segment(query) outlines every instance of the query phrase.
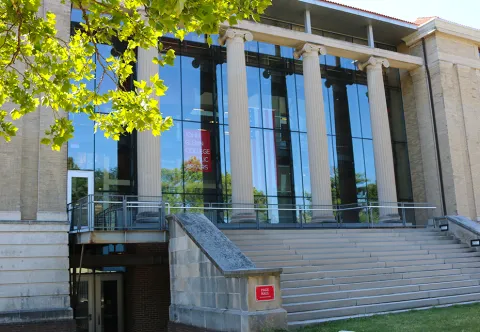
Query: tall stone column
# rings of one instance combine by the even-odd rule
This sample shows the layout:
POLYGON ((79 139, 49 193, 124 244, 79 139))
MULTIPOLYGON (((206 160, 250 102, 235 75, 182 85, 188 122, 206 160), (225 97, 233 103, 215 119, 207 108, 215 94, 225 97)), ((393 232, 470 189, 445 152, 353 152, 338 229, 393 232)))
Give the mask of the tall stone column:
POLYGON ((395 220, 399 220, 398 210, 396 207, 397 197, 395 181, 394 166, 389 123, 382 67, 389 68, 389 63, 387 59, 371 57, 366 62, 358 65, 359 70, 366 70, 368 83, 368 92, 372 133, 375 164, 375 169, 378 195, 378 199, 381 205, 391 205, 395 208, 381 208, 379 212, 380 214, 380 221, 395 220))
MULTIPOLYGON (((322 81, 319 60, 319 55, 326 55, 326 49, 322 46, 307 43, 300 49, 295 52, 295 58, 303 57, 303 69, 305 96, 305 100, 309 162, 311 185, 312 207, 319 209, 332 209, 331 184, 328 151, 328 147, 324 106, 322 87, 322 81)), ((331 221, 335 220, 332 211, 313 211, 313 221, 331 221)))
MULTIPOLYGON (((228 29, 222 36, 220 40, 221 44, 226 44, 227 52, 227 71, 228 93, 229 128, 230 144, 231 181, 232 189, 232 202, 234 208, 243 207, 252 207, 254 202, 253 190, 252 164, 250 134, 250 125, 248 105, 245 53, 244 42, 253 40, 252 34, 247 31, 235 29, 228 29)), ((255 215, 252 210, 235 210, 232 217, 232 222, 248 222, 254 220, 255 215)))
MULTIPOLYGON (((162 195, 160 142, 160 136, 153 136, 150 131, 137 132, 137 169, 138 195, 146 199, 158 199, 162 195)), ((158 56, 158 49, 152 48, 147 50, 138 48, 137 73, 137 79, 149 82, 149 77, 159 72, 159 66, 153 63, 152 59, 158 56)))

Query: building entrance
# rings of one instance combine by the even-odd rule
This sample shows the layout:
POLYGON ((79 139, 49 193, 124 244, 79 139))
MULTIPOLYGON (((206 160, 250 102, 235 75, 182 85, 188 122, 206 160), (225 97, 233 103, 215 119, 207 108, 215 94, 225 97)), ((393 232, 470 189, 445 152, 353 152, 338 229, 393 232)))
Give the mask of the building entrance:
POLYGON ((81 276, 78 286, 78 291, 76 311, 76 317, 77 331, 82 332, 124 332, 123 319, 123 275, 116 273, 107 273, 105 274, 86 274, 81 276))

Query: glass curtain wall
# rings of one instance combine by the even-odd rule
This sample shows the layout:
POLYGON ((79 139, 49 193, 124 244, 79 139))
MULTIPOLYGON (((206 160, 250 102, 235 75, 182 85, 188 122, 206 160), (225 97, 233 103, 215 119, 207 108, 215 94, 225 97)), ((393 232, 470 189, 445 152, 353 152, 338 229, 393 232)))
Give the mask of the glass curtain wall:
MULTIPOLYGON (((119 141, 105 138, 101 129, 94 133, 94 123, 88 119, 87 114, 68 114, 75 128, 74 137, 68 144, 68 170, 82 170, 94 172, 94 193, 117 194, 135 194, 135 163, 136 159, 135 142, 136 134, 121 136, 119 141)), ((106 65, 105 59, 116 53, 112 46, 99 45, 99 54, 94 57, 97 67, 96 75, 94 79, 85 82, 90 89, 98 89, 102 92, 115 88, 116 84, 108 73, 104 75, 102 65, 106 65)), ((72 30, 78 28, 82 19, 80 10, 73 8, 71 17, 72 25, 72 30)), ((96 108, 96 112, 107 113, 112 110, 107 104, 96 108)), ((131 89, 130 82, 123 88, 131 89)))
MULTIPOLYGON (((228 102, 225 48, 215 44, 208 48, 203 36, 190 35, 183 42, 170 38, 164 38, 165 47, 175 49, 177 54, 175 66, 160 67, 160 75, 169 89, 161 101, 161 111, 165 116, 170 115, 174 118, 174 127, 162 135, 162 187, 164 198, 171 203, 201 206, 206 203, 230 202, 231 185, 230 176, 228 102)), ((310 172, 308 162, 308 156, 302 62, 293 58, 293 49, 253 41, 246 43, 247 80, 254 193, 256 203, 269 207, 268 222, 273 223, 291 222, 295 217, 294 213, 276 211, 275 206, 309 205, 311 201, 310 172)), ((357 71, 352 60, 327 55, 320 57, 329 150, 331 189, 334 204, 353 204, 377 200, 376 182, 366 76, 364 72, 357 71)), ((389 115, 394 153, 398 196, 401 201, 412 201, 409 167, 398 71, 390 68, 385 77, 389 115)), ((356 211, 344 215, 344 222, 358 222, 365 218, 356 211)))

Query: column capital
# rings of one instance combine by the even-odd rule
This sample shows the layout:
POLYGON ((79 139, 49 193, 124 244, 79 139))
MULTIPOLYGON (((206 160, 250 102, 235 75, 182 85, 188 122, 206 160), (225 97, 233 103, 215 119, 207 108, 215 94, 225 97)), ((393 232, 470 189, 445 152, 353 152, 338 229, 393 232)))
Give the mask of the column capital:
POLYGON ((358 62, 357 64, 357 68, 362 71, 366 68, 370 66, 381 69, 383 65, 383 67, 388 68, 390 65, 388 60, 384 58, 380 58, 371 56, 367 61, 366 61, 362 63, 358 62))
POLYGON ((294 53, 294 58, 298 59, 303 56, 303 57, 308 56, 314 56, 318 57, 319 55, 323 55, 327 54, 326 49, 326 47, 322 45, 313 44, 309 43, 306 43, 298 47, 294 53))
POLYGON ((221 37, 219 39, 219 44, 224 45, 228 39, 240 39, 243 41, 252 41, 253 37, 252 33, 246 30, 234 29, 229 28, 221 33, 221 37))

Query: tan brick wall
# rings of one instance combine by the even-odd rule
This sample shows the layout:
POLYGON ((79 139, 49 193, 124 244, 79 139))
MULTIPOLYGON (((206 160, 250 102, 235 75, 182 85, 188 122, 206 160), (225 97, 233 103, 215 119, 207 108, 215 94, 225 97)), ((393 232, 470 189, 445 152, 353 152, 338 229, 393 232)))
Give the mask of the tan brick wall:
MULTIPOLYGON (((480 75, 478 71, 480 64, 477 42, 453 33, 460 27, 451 24, 450 28, 452 34, 437 32, 426 37, 426 48, 431 81, 439 144, 447 214, 460 214, 476 220, 480 214, 480 129, 478 129, 480 104, 480 75)), ((423 178, 425 198, 430 202, 440 203, 438 173, 436 161, 431 111, 425 69, 422 67, 401 75, 409 144, 409 151, 415 197, 422 197, 422 182, 415 183, 415 179, 423 178), (418 129, 415 129, 415 119, 410 113, 416 112, 418 129), (416 144, 420 144, 421 158, 417 149, 416 144)), ((404 52, 423 57, 423 48, 420 40, 408 48, 401 48, 404 52)), ((444 28, 447 23, 443 21, 439 23, 444 28)))
MULTIPOLYGON (((66 221, 67 150, 65 145, 60 152, 53 152, 50 147, 39 144, 40 140, 44 135, 44 131, 53 123, 55 118, 52 110, 40 106, 37 112, 28 115, 15 123, 19 129, 16 135, 9 144, 0 139, 0 188, 0 220, 21 220, 66 221)), ((63 5, 60 1, 52 0, 44 0, 40 14, 50 10, 57 15, 57 29, 61 38, 68 39, 70 32, 70 4, 68 0, 63 5)), ((6 109, 12 108, 7 105, 6 109)))

